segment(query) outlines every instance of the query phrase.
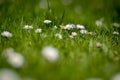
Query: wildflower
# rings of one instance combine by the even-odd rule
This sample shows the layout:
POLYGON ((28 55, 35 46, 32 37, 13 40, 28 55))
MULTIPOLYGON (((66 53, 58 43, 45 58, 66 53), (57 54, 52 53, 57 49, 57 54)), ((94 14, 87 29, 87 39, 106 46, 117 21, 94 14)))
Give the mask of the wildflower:
POLYGON ((3 31, 1 34, 3 37, 10 38, 12 37, 12 33, 11 33, 7 31, 3 31))
POLYGON ((94 32, 88 32, 88 34, 92 35, 96 35, 96 33, 94 32))
POLYGON ((23 56, 22 55, 18 53, 16 53, 12 54, 11 56, 9 56, 7 60, 9 63, 10 64, 14 67, 18 68, 23 66, 24 60, 23 56))
POLYGON ((71 35, 69 37, 73 39, 75 37, 71 35))
POLYGON ((59 37, 57 38, 62 39, 62 35, 58 33, 57 34, 56 32, 55 37, 59 37))
POLYGON ((76 28, 76 25, 74 24, 68 24, 72 26, 72 28, 76 28))
POLYGON ((35 30, 35 33, 41 33, 43 31, 41 30, 43 29, 39 28, 35 30))
POLYGON ((24 62, 24 57, 19 53, 15 52, 12 48, 10 48, 6 49, 4 52, 3 50, 3 55, 6 59, 9 64, 16 68, 19 68, 23 66, 24 62))
POLYGON ((111 80, 120 80, 120 73, 118 73, 112 77, 111 80))
POLYGON ((119 32, 115 31, 114 30, 113 34, 118 35, 119 35, 119 32))
POLYGON ((64 25, 60 25, 61 30, 62 29, 65 29, 65 26, 64 25))
POLYGON ((45 24, 49 24, 53 21, 49 20, 44 20, 44 21, 45 24))
POLYGON ((117 23, 113 23, 113 27, 117 27, 116 28, 120 27, 120 25, 117 23))
POLYGON ((74 27, 75 29, 75 25, 73 24, 66 24, 68 25, 64 26, 64 29, 69 30, 73 29, 74 27))
POLYGON ((104 26, 103 25, 103 20, 105 19, 101 18, 100 20, 96 20, 95 24, 100 27, 104 26))
POLYGON ((19 76, 15 71, 8 69, 0 69, 0 80, 21 80, 19 76))
POLYGON ((76 25, 77 29, 85 30, 84 29, 86 28, 82 25, 78 24, 76 25))
POLYGON ((43 48, 42 53, 43 57, 49 61, 52 62, 56 61, 59 57, 59 54, 57 49, 51 46, 47 46, 43 48))
POLYGON ((97 42, 96 44, 96 48, 97 47, 99 48, 103 46, 102 45, 100 42, 97 42))
POLYGON ((76 32, 72 32, 71 35, 75 37, 76 35, 77 37, 77 33, 76 32))
POLYGON ((80 33, 83 34, 87 34, 89 32, 86 30, 80 30, 80 33))
POLYGON ((22 28, 24 29, 28 29, 26 30, 30 29, 33 29, 33 26, 29 25, 26 25, 22 28))
POLYGON ((56 29, 57 29, 57 28, 56 24, 53 28, 56 29))

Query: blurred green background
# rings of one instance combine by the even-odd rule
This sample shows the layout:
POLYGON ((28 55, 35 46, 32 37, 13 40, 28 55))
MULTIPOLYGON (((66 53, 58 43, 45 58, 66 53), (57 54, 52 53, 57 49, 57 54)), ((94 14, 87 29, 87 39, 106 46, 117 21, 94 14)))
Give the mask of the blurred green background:
MULTIPOLYGON (((109 18, 113 20, 111 21, 120 21, 120 0, 48 0, 50 4, 51 9, 52 9, 57 16, 61 15, 63 12, 64 11, 66 12, 65 17, 71 19, 83 20, 82 19, 83 17, 81 16, 86 15, 87 20, 88 19, 94 17, 92 18, 98 18, 103 16, 104 17, 111 17, 109 18), (92 14, 92 17, 91 16, 92 14)), ((1 17, 0 15, 1 20, 0 22, 6 18, 11 16, 12 17, 18 17, 18 18, 22 16, 25 17, 30 17, 43 16, 44 12, 47 8, 47 0, 40 0, 42 1, 38 0, 0 0, 0 13, 1 17)))

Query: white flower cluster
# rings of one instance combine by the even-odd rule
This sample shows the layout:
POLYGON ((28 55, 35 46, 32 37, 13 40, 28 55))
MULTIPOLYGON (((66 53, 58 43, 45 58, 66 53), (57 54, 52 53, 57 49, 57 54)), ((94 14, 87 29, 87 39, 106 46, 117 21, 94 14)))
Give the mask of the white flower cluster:
POLYGON ((30 29, 33 29, 33 26, 31 25, 26 25, 22 28, 28 30, 30 29))
POLYGON ((55 37, 56 37, 60 39, 63 39, 61 34, 57 33, 56 32, 55 37))
MULTIPOLYGON (((60 25, 61 29, 70 30, 75 29, 73 28, 79 29, 81 34, 86 34, 95 35, 97 33, 93 32, 89 32, 86 30, 84 25, 78 24, 77 25, 73 24, 66 24, 68 25, 63 26, 65 25, 60 25)), ((76 32, 72 32, 72 35, 71 33, 70 38, 74 38, 77 34, 76 32)))
POLYGON ((3 51, 3 55, 6 59, 8 63, 12 66, 16 68, 19 68, 23 66, 24 62, 24 58, 21 54, 16 52, 11 48, 7 48, 7 49, 3 51))
POLYGON ((45 25, 46 24, 49 24, 53 22, 50 20, 44 20, 45 25))
POLYGON ((39 28, 35 30, 35 33, 41 33, 43 31, 41 30, 43 29, 39 28))
POLYGON ((3 37, 10 38, 12 37, 12 33, 11 33, 7 31, 3 31, 1 34, 3 37))
POLYGON ((72 32, 70 36, 68 37, 73 38, 77 36, 77 33, 76 32, 72 32))
POLYGON ((119 35, 119 32, 118 31, 114 31, 113 34, 115 35, 119 35))

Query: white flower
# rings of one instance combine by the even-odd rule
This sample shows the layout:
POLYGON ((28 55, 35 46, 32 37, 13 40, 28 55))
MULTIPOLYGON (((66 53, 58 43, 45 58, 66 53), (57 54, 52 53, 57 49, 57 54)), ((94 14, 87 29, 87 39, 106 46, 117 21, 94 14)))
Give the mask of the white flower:
POLYGON ((73 39, 75 37, 71 35, 69 37, 73 39))
POLYGON ((113 34, 118 35, 119 35, 119 32, 115 31, 114 30, 113 34))
POLYGON ((0 34, 4 37, 11 38, 12 37, 12 33, 11 33, 7 31, 4 31, 0 34))
POLYGON ((66 24, 68 25, 64 26, 64 29, 69 30, 73 29, 74 27, 75 29, 75 25, 73 24, 66 24))
POLYGON ((9 63, 10 64, 14 67, 18 68, 23 66, 24 62, 24 59, 22 55, 18 53, 14 53, 10 56, 9 56, 7 60, 9 63))
POLYGON ((118 73, 112 77, 111 80, 120 80, 120 73, 118 73))
POLYGON ((24 62, 24 57, 19 53, 15 52, 12 48, 10 48, 6 49, 4 52, 3 50, 3 54, 9 64, 16 68, 19 68, 23 66, 24 62))
POLYGON ((103 22, 104 18, 99 19, 101 20, 96 20, 95 24, 99 27, 102 27, 103 26, 103 22))
POLYGON ((8 69, 0 69, 0 80, 21 80, 17 73, 15 71, 8 69))
POLYGON ((49 20, 44 20, 44 21, 45 24, 49 24, 53 21, 49 20))
POLYGON ((85 29, 84 25, 77 24, 76 26, 78 30, 79 29, 84 30, 85 29))
POLYGON ((61 30, 62 29, 65 29, 65 26, 64 25, 60 25, 61 30))
POLYGON ((89 32, 86 30, 80 30, 80 33, 83 34, 87 34, 89 32))
POLYGON ((96 33, 94 32, 88 32, 88 34, 92 35, 96 35, 96 33))
POLYGON ((117 23, 113 23, 113 26, 117 28, 120 27, 120 25, 117 23))
POLYGON ((58 33, 57 34, 56 32, 55 37, 59 37, 57 38, 62 39, 62 35, 58 33))
POLYGON ((51 62, 55 62, 59 57, 59 54, 57 49, 51 46, 47 46, 43 48, 42 53, 43 57, 49 61, 51 62))
POLYGON ((73 36, 77 36, 77 33, 76 32, 72 32, 71 35, 73 36))
POLYGON ((72 28, 76 28, 76 25, 74 24, 68 24, 71 25, 72 28))
POLYGON ((57 29, 57 28, 56 24, 53 28, 56 29, 57 29))
POLYGON ((97 42, 96 44, 96 48, 97 47, 99 48, 103 46, 102 45, 100 42, 97 42))
POLYGON ((25 29, 33 29, 33 26, 29 25, 26 25, 22 28, 25 29))
POLYGON ((43 31, 41 30, 43 29, 39 28, 35 30, 35 33, 41 33, 43 31))

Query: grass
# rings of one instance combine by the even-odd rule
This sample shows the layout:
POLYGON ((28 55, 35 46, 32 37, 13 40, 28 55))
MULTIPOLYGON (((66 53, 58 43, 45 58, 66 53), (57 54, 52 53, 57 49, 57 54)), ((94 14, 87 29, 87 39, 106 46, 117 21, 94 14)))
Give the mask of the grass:
MULTIPOLYGON (((111 33, 115 30, 114 29, 112 25, 113 22, 117 22, 119 23, 120 18, 115 8, 114 4, 111 3, 115 1, 114 0, 109 1, 99 0, 97 4, 95 0, 90 1, 88 0, 84 1, 84 0, 79 1, 79 0, 72 1, 74 2, 67 6, 66 6, 62 4, 60 0, 51 0, 49 4, 50 4, 49 8, 43 9, 42 10, 39 6, 39 0, 2 0, 2 3, 0 3, 0 33, 1 33, 6 30, 11 32, 13 35, 13 37, 9 39, 4 37, 0 36, 0 69, 7 68, 15 70, 22 78, 28 77, 32 78, 36 80, 51 80, 49 79, 56 80, 85 80, 88 78, 101 78, 105 80, 110 80, 112 76, 120 71, 120 35, 114 35, 111 33), (15 49, 15 51, 20 52, 25 58, 25 65, 20 68, 15 68, 8 64, 6 60, 2 55, 3 50, 10 47, 11 47, 15 49), (42 48, 49 45, 51 45, 58 49, 60 53, 60 57, 58 61, 54 63, 51 63, 47 61, 42 57, 41 52, 42 48), (79 24, 83 24, 89 32, 90 31, 95 31, 97 35, 85 35, 81 34, 79 30, 75 29, 70 31, 58 29, 54 29, 52 28, 56 25, 58 27, 62 24, 69 24, 67 23, 79 24), (101 28, 100 28, 95 25, 95 21, 99 19, 104 17, 104 24, 106 25, 101 28), (24 30, 22 29, 25 24, 33 25, 34 28, 31 30, 24 30), (69 38, 69 34, 70 35, 72 31, 78 32, 78 36, 73 39, 69 38), (61 33, 64 39, 60 40, 53 35, 56 33, 61 33), (52 22, 52 24, 48 26, 42 22, 46 19, 50 19, 52 22), (43 29, 42 33, 38 34, 36 34, 34 30, 38 28, 42 28, 43 29), (80 6, 80 8, 81 12, 76 13, 74 10, 75 5, 76 6, 80 6), (103 46, 99 48, 95 47, 97 42, 102 42, 103 46), (42 34, 46 34, 48 36, 45 38, 43 38, 42 34), (108 3, 105 5, 106 2, 110 2, 108 3), (115 59, 118 58, 118 60, 115 59)), ((117 0, 115 2, 117 3, 117 0)), ((117 8, 119 8, 118 5, 117 8)))

